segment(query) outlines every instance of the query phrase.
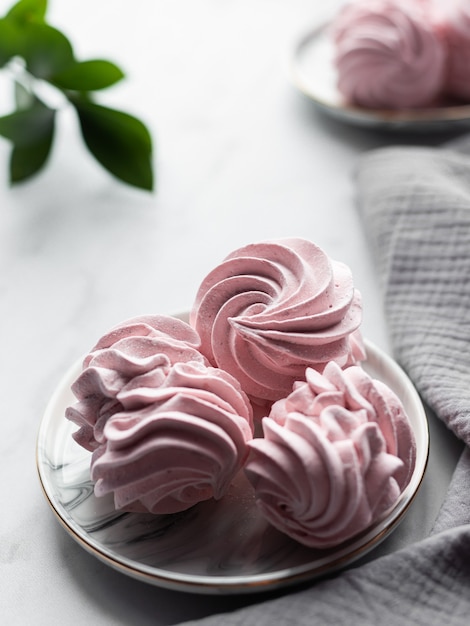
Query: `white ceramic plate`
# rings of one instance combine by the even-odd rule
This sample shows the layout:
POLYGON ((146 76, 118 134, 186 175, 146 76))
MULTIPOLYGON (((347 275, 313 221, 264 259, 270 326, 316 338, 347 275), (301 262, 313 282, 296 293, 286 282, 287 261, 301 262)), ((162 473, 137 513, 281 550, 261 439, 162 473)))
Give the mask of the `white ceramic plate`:
POLYGON ((81 370, 81 363, 76 363, 64 377, 50 401, 40 426, 37 447, 37 465, 42 488, 52 509, 64 527, 76 541, 92 554, 114 568, 133 577, 167 588, 198 593, 228 594, 264 591, 325 575, 350 563, 378 545, 400 522, 411 503, 422 481, 428 459, 429 439, 426 417, 418 395, 410 381, 394 361, 370 343, 366 342, 367 358, 364 367, 372 376, 387 383, 402 400, 410 418, 417 442, 417 462, 411 481, 392 510, 360 535, 334 549, 322 550, 308 549, 285 536, 269 525, 258 513, 251 490, 242 473, 237 478, 228 494, 221 500, 203 502, 185 512, 166 516, 116 512, 111 498, 95 498, 89 472, 90 454, 75 443, 71 436, 75 426, 64 417, 65 408, 75 401, 69 387, 81 370))
POLYGON ((309 31, 297 41, 293 48, 289 63, 289 73, 293 83, 299 90, 310 98, 317 107, 329 115, 343 121, 357 125, 393 130, 422 131, 445 130, 457 125, 470 127, 470 105, 457 105, 407 110, 373 110, 347 105, 336 87, 336 72, 333 62, 333 46, 328 34, 328 26, 322 26, 309 31))

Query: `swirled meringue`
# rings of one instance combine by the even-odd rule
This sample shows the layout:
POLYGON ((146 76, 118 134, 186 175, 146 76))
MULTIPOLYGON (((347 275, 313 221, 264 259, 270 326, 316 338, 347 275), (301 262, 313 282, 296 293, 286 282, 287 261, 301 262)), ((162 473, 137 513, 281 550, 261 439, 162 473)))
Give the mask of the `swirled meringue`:
POLYGON ((200 342, 198 335, 188 324, 176 318, 160 315, 137 316, 116 326, 101 338, 84 359, 82 372, 72 386, 72 390, 78 402, 66 409, 66 417, 80 427, 72 436, 83 447, 91 451, 96 449, 103 441, 103 429, 108 419, 115 413, 130 407, 142 406, 148 403, 145 397, 145 389, 157 387, 164 383, 173 363, 190 361, 207 362, 198 349, 200 342))
POLYGON ((332 260, 316 245, 304 239, 293 238, 251 244, 234 251, 201 282, 190 316, 190 322, 201 337, 201 351, 212 364, 232 374, 240 383, 244 391, 257 403, 271 402, 285 396, 291 391, 294 381, 303 378, 307 365, 322 371, 328 361, 334 360, 343 367, 365 358, 359 329, 362 316, 361 294, 354 288, 350 270, 346 265, 332 260))
POLYGON ((248 452, 247 443, 253 436, 252 410, 250 403, 238 384, 229 374, 198 362, 186 362, 173 365, 161 386, 152 389, 147 398, 152 401, 142 408, 116 413, 109 418, 104 427, 104 442, 92 455, 91 476, 95 482, 95 495, 102 496, 112 492, 116 509, 163 514, 182 511, 203 500, 222 497, 235 475, 243 466, 248 452))
POLYGON ((245 471, 254 488, 258 506, 267 519, 278 529, 307 546, 321 548, 338 545, 364 530, 395 503, 409 481, 415 465, 416 447, 413 432, 400 400, 384 383, 371 379, 361 367, 353 366, 343 370, 331 362, 321 374, 311 369, 306 370, 306 382, 298 382, 290 396, 274 404, 269 417, 263 419, 264 438, 255 439, 249 444, 250 452, 245 471))
POLYGON ((362 0, 345 5, 332 24, 332 36, 335 48, 334 63, 338 72, 337 87, 348 102, 367 108, 401 109, 428 106, 439 96, 443 88, 447 57, 446 45, 435 26, 432 5, 425 0, 411 2, 387 0, 362 0))
POLYGON ((442 26, 448 50, 448 62, 446 80, 446 89, 448 94, 467 101, 470 100, 470 3, 466 0, 453 0, 446 5, 445 15, 441 16, 443 21, 442 26))

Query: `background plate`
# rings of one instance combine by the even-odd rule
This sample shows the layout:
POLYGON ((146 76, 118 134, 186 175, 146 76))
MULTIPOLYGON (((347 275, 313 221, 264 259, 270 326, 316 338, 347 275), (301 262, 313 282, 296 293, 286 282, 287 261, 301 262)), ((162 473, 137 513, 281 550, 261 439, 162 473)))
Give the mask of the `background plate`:
POLYGON ((366 342, 367 358, 364 367, 374 377, 383 381, 397 393, 409 415, 417 439, 417 463, 410 483, 394 507, 376 523, 360 535, 334 549, 322 550, 309 549, 288 538, 272 527, 258 513, 251 489, 241 472, 223 500, 203 502, 182 513, 170 515, 156 515, 115 512, 111 498, 95 498, 89 472, 90 454, 75 443, 71 436, 75 426, 64 417, 65 408, 75 401, 69 387, 81 371, 81 362, 74 365, 65 376, 51 399, 41 423, 37 446, 37 466, 42 487, 49 503, 59 520, 74 539, 95 556, 116 569, 133 577, 167 588, 200 593, 234 593, 264 591, 310 579, 329 573, 352 562, 376 546, 397 526, 415 496, 424 475, 429 449, 429 437, 426 417, 418 395, 410 381, 394 361, 369 342, 366 342))
POLYGON ((328 26, 323 25, 312 30, 300 38, 293 48, 289 64, 289 71, 293 84, 313 101, 317 107, 329 115, 343 121, 357 125, 394 130, 419 131, 439 131, 450 129, 454 126, 470 127, 470 104, 456 104, 409 110, 373 110, 347 105, 336 88, 336 72, 333 62, 333 46, 328 34, 328 26))

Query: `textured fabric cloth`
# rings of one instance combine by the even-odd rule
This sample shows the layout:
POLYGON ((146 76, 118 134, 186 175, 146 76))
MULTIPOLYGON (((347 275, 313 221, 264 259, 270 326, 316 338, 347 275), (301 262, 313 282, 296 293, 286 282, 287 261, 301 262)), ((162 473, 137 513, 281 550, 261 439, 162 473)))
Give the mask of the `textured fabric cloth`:
MULTIPOLYGON (((375 258, 378 263, 383 286, 385 309, 395 356, 408 373, 424 399, 456 434, 470 445, 470 172, 470 157, 452 149, 390 148, 369 154, 363 159, 358 173, 359 205, 375 258)), ((458 147, 470 150, 470 139, 467 143, 459 142, 458 147)))
MULTIPOLYGON (((426 402, 457 436, 470 445, 470 138, 466 138, 440 149, 410 148, 390 148, 374 151, 361 158, 357 172, 358 206, 380 275, 394 355, 405 369, 426 402)), ((467 626, 470 622, 470 447, 465 447, 431 536, 408 547, 314 584, 307 588, 230 613, 200 620, 192 624, 235 626, 279 624, 370 626, 374 625, 467 626)))

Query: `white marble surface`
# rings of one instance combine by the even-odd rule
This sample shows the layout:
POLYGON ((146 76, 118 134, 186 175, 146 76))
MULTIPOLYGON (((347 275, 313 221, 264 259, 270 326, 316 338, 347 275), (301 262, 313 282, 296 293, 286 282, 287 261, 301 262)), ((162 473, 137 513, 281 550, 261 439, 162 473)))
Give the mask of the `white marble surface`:
MULTIPOLYGON (((290 86, 284 61, 296 36, 331 12, 339 2, 317 3, 300 0, 112 0, 50 0, 49 20, 69 34, 80 56, 112 58, 127 71, 127 81, 103 93, 100 101, 134 113, 146 121, 155 139, 158 188, 154 194, 135 191, 114 180, 89 158, 78 136, 77 124, 69 110, 62 112, 53 155, 45 172, 14 190, 7 183, 8 144, 0 142, 0 344, 2 436, 0 440, 0 477, 3 499, 0 521, 0 620, 6 624, 172 624, 213 612, 228 610, 247 601, 241 598, 194 597, 155 588, 113 571, 83 551, 57 523, 41 492, 35 465, 36 436, 43 411, 63 372, 110 326, 132 315, 150 312, 170 313, 187 309, 204 274, 238 245, 266 238, 300 235, 315 241, 333 257, 350 264, 364 301, 364 333, 382 349, 389 350, 377 279, 354 203, 353 168, 359 153, 389 143, 417 140, 346 127, 321 116, 290 86)), ((393 549, 421 536, 430 529, 452 469, 454 444, 439 427, 433 427, 434 450, 447 449, 449 461, 445 466, 433 463, 414 510, 385 549, 393 549)), ((6 113, 11 102, 1 80, 0 111, 6 113)), ((438 143, 442 137, 419 137, 420 142, 438 143)), ((11 4, 0 1, 0 14, 11 4)))

